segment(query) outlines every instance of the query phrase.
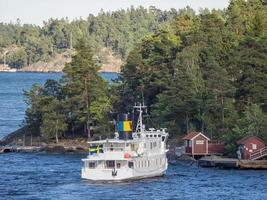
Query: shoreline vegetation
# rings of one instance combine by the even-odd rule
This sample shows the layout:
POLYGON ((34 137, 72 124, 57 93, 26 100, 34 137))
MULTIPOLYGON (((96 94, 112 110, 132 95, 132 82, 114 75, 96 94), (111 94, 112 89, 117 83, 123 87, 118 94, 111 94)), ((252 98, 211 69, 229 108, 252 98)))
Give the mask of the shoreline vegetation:
MULTIPOLYGON (((71 61, 65 64, 63 71, 64 75, 59 81, 49 80, 43 85, 33 85, 32 89, 24 93, 27 108, 23 125, 28 136, 34 135, 44 141, 58 144, 60 140, 82 138, 92 140, 100 137, 105 138, 113 135, 115 115, 119 113, 130 113, 134 104, 143 101, 148 107, 147 127, 167 127, 172 140, 178 140, 174 145, 180 144, 182 136, 192 131, 202 132, 213 141, 225 145, 225 155, 235 158, 238 145, 237 141, 245 136, 254 135, 267 142, 267 94, 266 90, 267 74, 267 5, 264 1, 256 0, 231 0, 227 9, 223 10, 213 10, 203 9, 197 14, 189 7, 179 10, 162 11, 158 9, 148 9, 140 8, 101 14, 96 18, 92 16, 89 20, 107 20, 111 25, 106 27, 103 35, 98 32, 97 21, 89 25, 85 23, 86 30, 90 30, 96 40, 99 35, 105 48, 114 48, 123 62, 118 79, 110 85, 99 75, 100 63, 105 63, 101 53, 97 58, 92 39, 87 37, 89 33, 76 38, 75 46, 75 53, 71 55, 71 61), (130 23, 124 37, 115 37, 125 25, 125 21, 130 23), (113 24, 113 20, 119 18, 121 23, 113 24), (134 43, 128 43, 133 36, 134 43), (137 34, 139 40, 132 34, 137 34), (141 24, 136 27, 138 20, 141 24)), ((60 22, 51 20, 45 27, 56 26, 54 22, 64 24, 64 20, 60 22)), ((53 35, 53 41, 60 44, 61 39, 53 35)), ((67 46, 73 44, 66 42, 67 46)))

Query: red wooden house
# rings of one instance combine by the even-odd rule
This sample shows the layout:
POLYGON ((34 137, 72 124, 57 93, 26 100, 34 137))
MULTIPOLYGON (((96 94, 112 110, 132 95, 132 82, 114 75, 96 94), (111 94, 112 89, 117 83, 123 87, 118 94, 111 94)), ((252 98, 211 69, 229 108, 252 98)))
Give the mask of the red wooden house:
POLYGON ((236 142, 239 146, 239 150, 241 154, 241 159, 250 159, 250 155, 264 148, 265 146, 264 141, 261 139, 255 136, 248 136, 243 138, 236 142))
POLYGON ((200 132, 193 132, 188 134, 182 139, 185 140, 185 154, 192 156, 192 157, 197 156, 203 156, 208 154, 208 143, 210 140, 210 139, 200 132))

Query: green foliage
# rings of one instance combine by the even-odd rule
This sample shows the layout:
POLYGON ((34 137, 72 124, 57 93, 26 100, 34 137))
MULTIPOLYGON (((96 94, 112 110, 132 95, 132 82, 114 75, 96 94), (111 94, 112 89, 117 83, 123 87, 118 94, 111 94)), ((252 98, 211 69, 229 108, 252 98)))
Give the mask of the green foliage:
POLYGON ((25 50, 23 49, 18 49, 20 50, 13 52, 15 53, 9 54, 7 55, 6 62, 7 63, 10 65, 15 67, 16 68, 20 68, 26 65, 27 63, 27 54, 25 50))
POLYGON ((80 128, 83 124, 89 135, 90 128, 90 124, 95 124, 101 119, 102 115, 107 113, 101 111, 98 113, 94 112, 94 117, 91 117, 90 109, 92 104, 94 107, 103 105, 102 110, 103 108, 105 112, 109 107, 109 103, 107 95, 107 82, 102 79, 98 73, 99 67, 95 62, 93 58, 93 54, 87 42, 83 38, 80 43, 76 46, 77 52, 73 57, 71 63, 67 64, 64 70, 65 74, 62 81, 65 89, 64 89, 68 98, 67 103, 71 112, 69 113, 71 116, 71 121, 75 121, 74 126, 80 128))
POLYGON ((40 130, 44 138, 48 140, 55 139, 58 144, 58 139, 62 137, 64 133, 67 129, 66 117, 64 111, 64 105, 58 100, 54 98, 51 98, 48 105, 47 103, 42 109, 42 115, 43 113, 42 120, 40 130))
POLYGON ((40 86, 34 85, 30 91, 25 92, 26 102, 28 106, 26 113, 25 125, 28 127, 29 131, 37 134, 41 134, 46 140, 56 139, 56 141, 67 133, 72 132, 72 135, 82 134, 91 137, 90 131, 92 127, 99 127, 101 122, 101 128, 99 129, 102 133, 107 134, 108 120, 107 116, 110 109, 110 101, 107 93, 108 89, 108 83, 101 78, 98 72, 99 66, 95 64, 92 52, 86 40, 82 39, 78 44, 76 48, 76 53, 73 57, 71 62, 65 65, 63 78, 59 82, 52 80, 47 80, 44 86, 40 86))
MULTIPOLYGON (((266 126, 267 106, 266 86, 267 78, 266 71, 267 56, 266 14, 267 8, 265 2, 260 0, 231 0, 229 7, 225 11, 204 9, 197 15, 189 8, 181 10, 160 11, 154 7, 123 10, 107 13, 101 12, 97 17, 90 15, 87 20, 77 20, 70 23, 65 20, 50 20, 41 28, 20 39, 20 30, 32 30, 32 26, 8 25, 0 26, 0 31, 11 32, 12 38, 16 38, 16 44, 22 46, 28 56, 27 63, 37 59, 32 55, 38 55, 38 45, 40 41, 33 39, 42 36, 47 39, 47 46, 41 50, 39 55, 51 55, 55 52, 70 48, 72 44, 77 46, 77 52, 70 63, 64 68, 64 77, 59 84, 51 82, 44 87, 34 86, 32 90, 26 93, 27 100, 29 107, 27 111, 26 122, 37 130, 39 125, 44 130, 49 129, 48 123, 58 116, 62 129, 58 129, 59 136, 63 131, 65 121, 68 126, 68 132, 83 132, 90 135, 90 127, 101 125, 101 132, 109 131, 108 118, 108 111, 130 112, 133 103, 145 101, 149 112, 159 127, 168 127, 171 135, 184 134, 192 130, 201 131, 214 140, 226 143, 229 155, 235 153, 236 141, 246 135, 254 134, 264 139, 267 138, 266 126), (97 72, 99 68, 93 59, 93 53, 88 46, 93 46, 95 51, 107 46, 126 60, 120 76, 116 83, 109 88, 107 83, 100 78, 97 72), (55 99, 60 102, 62 112, 52 111, 53 106, 57 105, 55 99), (51 114, 51 118, 42 111, 46 107, 51 114), (33 45, 24 47, 30 40, 33 45)), ((15 40, 4 40, 7 34, 2 34, 0 38, 1 48, 15 40)))
POLYGON ((262 112, 262 110, 259 105, 255 104, 251 104, 251 105, 246 106, 245 110, 242 115, 240 119, 237 120, 234 126, 231 130, 226 136, 225 134, 225 140, 227 143, 226 149, 227 151, 230 155, 234 155, 237 146, 236 141, 237 141, 242 138, 249 135, 254 135, 261 138, 266 141, 267 141, 267 134, 266 130, 267 126, 267 114, 262 112))
MULTIPOLYGON (((167 11, 162 11, 153 7, 148 8, 140 7, 136 8, 132 7, 125 10, 123 9, 112 12, 101 12, 96 16, 90 15, 86 20, 78 19, 70 22, 68 19, 50 19, 44 22, 42 27, 27 24, 21 25, 19 21, 15 24, 6 24, 0 23, 0 48, 9 48, 15 45, 19 48, 25 50, 27 55, 22 57, 24 61, 26 57, 27 62, 22 62, 15 59, 7 63, 12 67, 19 68, 22 66, 29 65, 40 60, 45 61, 47 60, 56 54, 76 46, 81 38, 86 37, 89 42, 94 54, 104 47, 111 49, 114 53, 118 55, 124 60, 136 44, 146 35, 157 31, 160 27, 164 27, 170 20, 176 16, 178 12, 174 9, 167 11)), ((12 50, 9 54, 13 54, 12 50)))
POLYGON ((130 111, 125 102, 131 104, 142 101, 142 96, 149 107, 149 111, 159 127, 168 127, 171 135, 184 134, 193 130, 202 131, 214 140, 226 142, 229 154, 235 150, 235 141, 241 137, 250 134, 257 134, 264 139, 267 135, 266 128, 261 128, 266 117, 266 62, 266 16, 267 8, 263 1, 255 0, 244 1, 240 0, 233 0, 226 11, 214 10, 202 10, 198 16, 189 10, 180 13, 171 20, 170 31, 160 31, 155 34, 146 36, 129 55, 123 68, 120 79, 123 84, 114 86, 118 91, 112 98, 114 107, 119 110, 130 111), (255 104, 259 106, 249 106, 255 104))

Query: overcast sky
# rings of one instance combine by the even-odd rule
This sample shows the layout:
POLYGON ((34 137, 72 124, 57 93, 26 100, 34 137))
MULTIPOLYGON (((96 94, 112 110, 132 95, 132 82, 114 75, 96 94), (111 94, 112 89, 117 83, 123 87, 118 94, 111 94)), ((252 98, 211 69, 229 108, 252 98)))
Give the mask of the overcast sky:
POLYGON ((186 7, 188 5, 197 11, 200 8, 225 8, 228 4, 228 0, 0 0, 0 22, 15 22, 18 17, 22 23, 32 23, 42 25, 42 22, 50 18, 58 18, 67 17, 70 19, 81 18, 86 18, 90 13, 96 15, 102 7, 106 11, 112 11, 117 9, 130 7, 132 5, 137 6, 141 5, 145 7, 148 7, 152 5, 164 10, 171 8, 175 8, 177 9, 186 7))

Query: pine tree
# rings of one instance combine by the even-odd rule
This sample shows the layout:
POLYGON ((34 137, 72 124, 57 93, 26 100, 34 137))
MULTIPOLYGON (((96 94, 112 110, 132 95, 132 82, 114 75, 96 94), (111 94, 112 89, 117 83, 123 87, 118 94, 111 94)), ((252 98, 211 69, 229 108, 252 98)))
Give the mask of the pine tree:
MULTIPOLYGON (((97 103, 101 102, 100 99, 102 99, 106 105, 109 102, 107 96, 106 92, 107 84, 100 76, 98 72, 100 67, 96 64, 93 58, 93 54, 89 45, 85 39, 82 39, 76 48, 77 52, 73 57, 71 63, 68 63, 64 69, 64 79, 63 77, 64 90, 66 93, 67 103, 69 106, 69 114, 71 123, 74 127, 79 129, 83 124, 84 128, 84 132, 88 135, 88 139, 92 136, 90 132, 90 127, 94 122, 90 108, 97 103)), ((109 106, 105 106, 105 110, 109 108, 109 106)))

